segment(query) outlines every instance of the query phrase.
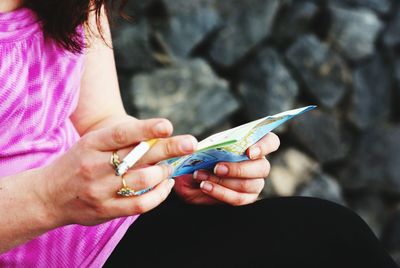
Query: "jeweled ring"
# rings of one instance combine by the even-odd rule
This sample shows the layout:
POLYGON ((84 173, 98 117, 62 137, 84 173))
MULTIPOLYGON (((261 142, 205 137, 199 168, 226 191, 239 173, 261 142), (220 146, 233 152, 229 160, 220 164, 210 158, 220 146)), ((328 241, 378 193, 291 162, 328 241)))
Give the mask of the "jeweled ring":
POLYGON ((119 157, 116 151, 114 151, 111 156, 110 160, 110 164, 115 168, 113 169, 116 169, 120 163, 121 162, 119 157))
POLYGON ((122 188, 117 191, 117 195, 125 197, 130 197, 136 195, 134 190, 128 187, 127 186, 126 182, 124 178, 125 177, 121 177, 122 179, 122 188))

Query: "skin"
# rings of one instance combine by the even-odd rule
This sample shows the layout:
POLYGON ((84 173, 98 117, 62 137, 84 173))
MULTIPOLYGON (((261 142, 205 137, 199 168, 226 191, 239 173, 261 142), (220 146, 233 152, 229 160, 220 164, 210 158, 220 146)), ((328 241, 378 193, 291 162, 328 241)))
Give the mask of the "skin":
MULTIPOLYGON (((194 204, 210 204, 227 203, 235 206, 249 204, 256 201, 264 185, 264 178, 269 174, 270 166, 264 156, 278 149, 280 141, 275 134, 270 133, 246 151, 252 160, 236 163, 219 163, 214 172, 199 171, 192 175, 181 176, 175 180, 167 180, 171 172, 170 167, 153 164, 168 158, 189 154, 195 151, 198 141, 191 135, 172 136, 173 126, 168 120, 160 118, 145 120, 139 120, 127 115, 122 104, 117 79, 113 51, 98 38, 90 38, 90 45, 85 54, 85 69, 81 84, 80 99, 76 110, 70 119, 82 137, 69 151, 48 166, 5 177, 0 180, 0 253, 19 245, 55 228, 70 224, 95 225, 115 218, 147 212, 163 202, 174 186, 176 192, 184 201, 194 204), (121 186, 121 179, 115 176, 109 161, 112 152, 117 150, 120 157, 124 157, 139 141, 160 137, 159 141, 125 176, 128 186, 137 190, 154 186, 153 190, 141 196, 126 198, 117 197, 116 192, 121 186)), ((20 6, 23 1, 1 0, 0 12, 10 11, 20 6)), ((106 40, 111 43, 108 21, 103 19, 106 40)))

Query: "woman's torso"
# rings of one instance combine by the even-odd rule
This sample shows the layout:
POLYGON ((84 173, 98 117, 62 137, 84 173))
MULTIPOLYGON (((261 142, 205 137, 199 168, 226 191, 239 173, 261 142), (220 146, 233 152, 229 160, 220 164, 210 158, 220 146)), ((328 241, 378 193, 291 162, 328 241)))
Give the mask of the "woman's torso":
MULTIPOLYGON (((30 169, 41 167, 50 163, 57 157, 68 150, 79 138, 70 118, 78 103, 80 83, 84 66, 84 55, 70 53, 62 49, 54 42, 45 38, 35 14, 28 9, 23 8, 7 13, 0 13, 0 178, 30 169)), ((112 221, 101 225, 90 227, 72 225, 56 229, 43 235, 0 256, 0 266, 53 267, 101 266, 136 217, 129 217, 112 221)))

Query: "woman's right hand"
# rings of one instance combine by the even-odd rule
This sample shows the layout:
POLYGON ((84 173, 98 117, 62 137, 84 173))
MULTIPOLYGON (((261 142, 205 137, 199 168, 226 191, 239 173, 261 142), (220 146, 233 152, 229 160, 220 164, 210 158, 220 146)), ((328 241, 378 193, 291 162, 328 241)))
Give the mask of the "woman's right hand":
POLYGON ((46 174, 42 179, 40 197, 45 205, 46 209, 58 226, 70 224, 95 225, 115 218, 143 213, 152 209, 166 199, 174 184, 174 180, 167 180, 172 171, 170 167, 154 164, 165 159, 192 153, 196 148, 197 142, 194 137, 186 135, 167 138, 172 134, 172 125, 168 120, 162 119, 139 120, 131 118, 126 122, 118 125, 97 130, 84 135, 68 152, 44 169, 46 174), (161 138, 142 160, 124 175, 128 186, 136 191, 155 186, 153 190, 139 196, 125 197, 118 196, 116 192, 122 187, 120 178, 114 174, 114 169, 109 162, 113 151, 117 151, 121 159, 131 150, 133 145, 152 138, 161 138))

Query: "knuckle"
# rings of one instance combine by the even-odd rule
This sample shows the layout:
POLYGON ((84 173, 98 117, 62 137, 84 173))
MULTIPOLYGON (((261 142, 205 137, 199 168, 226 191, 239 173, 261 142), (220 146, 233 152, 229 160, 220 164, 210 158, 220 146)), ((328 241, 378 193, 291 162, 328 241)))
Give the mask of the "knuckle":
POLYGON ((127 143, 128 136, 127 133, 126 129, 120 126, 117 126, 113 128, 112 133, 112 139, 115 143, 119 145, 123 145, 127 143))
POLYGON ((174 155, 174 146, 173 141, 172 139, 168 139, 166 143, 165 142, 164 151, 165 156, 170 156, 174 155))
POLYGON ((144 188, 147 186, 147 181, 146 177, 142 176, 140 176, 134 179, 135 185, 135 187, 144 188))
POLYGON ((221 177, 217 176, 211 176, 210 181, 212 181, 216 184, 221 185, 223 184, 223 179, 221 177))
POLYGON ((245 198, 242 194, 238 194, 234 201, 233 205, 236 206, 241 206, 246 204, 246 202, 245 198))
POLYGON ((263 178, 259 180, 258 185, 259 183, 258 187, 258 191, 256 192, 260 192, 264 189, 265 185, 265 178, 264 180, 263 178))
POLYGON ((86 158, 80 158, 79 165, 79 170, 78 172, 83 178, 88 179, 92 179, 94 176, 95 172, 95 168, 93 164, 93 163, 90 162, 88 158, 84 157, 86 158))
POLYGON ((220 196, 221 194, 221 200, 227 200, 228 196, 227 190, 224 188, 222 188, 221 191, 220 196))
POLYGON ((93 209, 96 211, 100 210, 102 206, 102 201, 99 196, 99 191, 97 191, 96 187, 93 186, 95 185, 89 184, 85 186, 84 193, 85 198, 93 209))
POLYGON ((140 199, 137 199, 133 206, 133 208, 136 214, 137 213, 141 214, 145 212, 146 212, 146 206, 145 202, 140 199))
POLYGON ((134 175, 133 177, 135 181, 140 183, 145 182, 147 175, 147 171, 146 171, 143 169, 137 169, 139 170, 135 170, 134 175))
POLYGON ((247 192, 251 190, 251 186, 253 186, 253 185, 250 180, 241 180, 239 183, 239 191, 243 192, 247 192))
POLYGON ((167 188, 166 187, 160 196, 160 200, 159 201, 160 203, 167 198, 170 192, 170 189, 167 188))
POLYGON ((102 202, 98 202, 97 204, 93 206, 93 209, 96 214, 98 218, 105 219, 109 218, 110 217, 110 213, 108 209, 102 202))
POLYGON ((269 174, 271 169, 271 165, 269 161, 265 159, 264 172, 263 177, 267 177, 269 174))
POLYGON ((243 173, 244 171, 241 165, 239 164, 237 165, 235 165, 232 169, 232 176, 238 177, 242 177, 244 173, 243 173))
POLYGON ((165 165, 166 166, 159 166, 162 170, 162 175, 163 177, 161 178, 165 179, 169 178, 170 174, 170 170, 171 168, 165 165))
POLYGON ((87 133, 89 134, 84 135, 78 142, 80 148, 84 149, 88 149, 93 147, 93 143, 92 142, 93 138, 93 134, 91 133, 87 133))

